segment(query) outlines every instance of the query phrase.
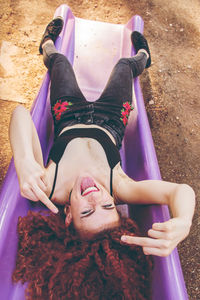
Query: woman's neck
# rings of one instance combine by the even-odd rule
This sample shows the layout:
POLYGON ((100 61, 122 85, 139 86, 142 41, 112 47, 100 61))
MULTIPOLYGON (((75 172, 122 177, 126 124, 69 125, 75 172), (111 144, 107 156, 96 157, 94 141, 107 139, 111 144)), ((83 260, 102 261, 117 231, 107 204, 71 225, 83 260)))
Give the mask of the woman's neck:
MULTIPOLYGON (((89 138, 76 138, 70 142, 67 146, 59 163, 59 165, 54 195, 52 199, 56 198, 56 202, 63 202, 66 197, 65 195, 70 191, 77 177, 83 174, 88 174, 97 181, 109 191, 110 187, 110 167, 108 163, 106 155, 104 150, 100 143, 93 139, 89 138)), ((46 169, 50 184, 50 190, 53 185, 54 178, 55 174, 55 163, 51 160, 46 169)))

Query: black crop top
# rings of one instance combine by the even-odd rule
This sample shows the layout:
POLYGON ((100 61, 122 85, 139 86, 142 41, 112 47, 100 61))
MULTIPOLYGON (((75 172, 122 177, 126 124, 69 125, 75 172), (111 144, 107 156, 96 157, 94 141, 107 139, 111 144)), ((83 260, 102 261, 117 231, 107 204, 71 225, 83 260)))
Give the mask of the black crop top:
POLYGON ((92 138, 96 140, 100 143, 104 150, 111 170, 110 177, 110 193, 112 196, 112 171, 113 169, 121 159, 119 151, 115 144, 114 144, 110 138, 103 130, 96 128, 73 128, 75 129, 70 129, 64 132, 59 136, 56 139, 50 151, 49 155, 49 159, 51 159, 56 163, 56 167, 53 185, 51 193, 49 197, 50 200, 52 196, 55 188, 55 187, 57 176, 58 169, 58 165, 67 146, 70 141, 76 138, 92 138))

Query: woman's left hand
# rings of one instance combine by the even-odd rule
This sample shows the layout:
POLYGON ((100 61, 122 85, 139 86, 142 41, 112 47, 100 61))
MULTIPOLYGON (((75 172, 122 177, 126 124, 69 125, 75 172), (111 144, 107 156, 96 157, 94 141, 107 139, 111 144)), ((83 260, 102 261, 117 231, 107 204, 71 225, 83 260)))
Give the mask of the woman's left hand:
POLYGON ((128 244, 134 244, 142 247, 145 255, 153 255, 165 257, 169 255, 174 249, 177 245, 180 242, 189 234, 191 223, 184 219, 179 217, 176 217, 162 223, 154 223, 151 229, 148 230, 148 237, 140 237, 123 235, 121 238, 122 241, 128 244))

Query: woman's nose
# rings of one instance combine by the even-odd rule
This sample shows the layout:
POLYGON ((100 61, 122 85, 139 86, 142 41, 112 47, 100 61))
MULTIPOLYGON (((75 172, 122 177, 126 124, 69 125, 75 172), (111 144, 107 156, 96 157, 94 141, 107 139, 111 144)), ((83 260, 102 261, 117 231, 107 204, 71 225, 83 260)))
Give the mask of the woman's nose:
POLYGON ((95 204, 99 202, 100 199, 98 194, 97 196, 98 192, 93 192, 88 195, 88 200, 90 203, 91 204, 95 204))

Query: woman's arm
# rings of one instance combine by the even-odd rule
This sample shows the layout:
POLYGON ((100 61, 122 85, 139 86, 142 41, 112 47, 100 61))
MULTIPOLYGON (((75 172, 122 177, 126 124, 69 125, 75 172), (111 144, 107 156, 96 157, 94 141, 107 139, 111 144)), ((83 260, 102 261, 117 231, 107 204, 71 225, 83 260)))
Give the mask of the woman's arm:
POLYGON ((193 189, 189 186, 185 184, 179 184, 167 182, 159 180, 149 180, 137 182, 134 181, 130 178, 122 171, 120 171, 120 178, 121 178, 116 186, 115 195, 118 201, 130 204, 132 203, 137 204, 163 204, 168 205, 171 211, 173 218, 163 223, 154 223, 148 233, 148 237, 128 237, 123 237, 122 240, 127 243, 133 243, 142 246, 145 254, 149 254, 161 256, 168 256, 176 246, 180 242, 189 234, 195 207, 195 195, 193 189))
POLYGON ((15 163, 18 163, 22 159, 27 157, 36 160, 43 167, 43 160, 42 153, 38 136, 34 125, 29 112, 26 108, 19 104, 14 110, 11 117, 9 130, 9 134, 11 146, 13 152, 15 163))
POLYGON ((51 202, 45 193, 47 190, 48 184, 48 180, 43 163, 43 158, 40 144, 36 129, 30 115, 29 111, 20 105, 13 112, 11 118, 9 130, 9 134, 11 146, 14 158, 14 161, 19 182, 20 187, 21 195, 33 201, 40 201, 44 203, 49 209, 56 213, 58 210, 55 205, 51 202))

